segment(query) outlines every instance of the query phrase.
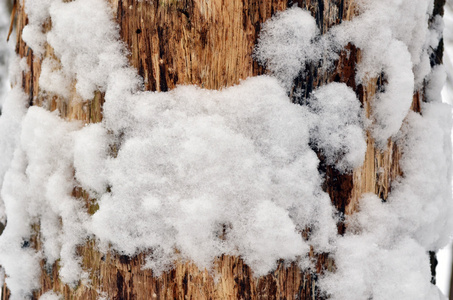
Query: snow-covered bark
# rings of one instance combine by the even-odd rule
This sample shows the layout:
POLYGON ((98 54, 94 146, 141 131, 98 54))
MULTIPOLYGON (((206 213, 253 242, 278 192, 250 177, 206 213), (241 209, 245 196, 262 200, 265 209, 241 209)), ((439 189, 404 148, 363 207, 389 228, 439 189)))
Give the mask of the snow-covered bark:
POLYGON ((269 75, 249 78, 235 86, 216 91, 182 85, 169 92, 143 92, 143 80, 130 65, 109 5, 104 0, 23 0, 29 21, 21 37, 43 61, 39 81, 40 92, 68 100, 76 94, 77 101, 90 101, 97 92, 105 93, 102 123, 88 124, 65 120, 41 107, 26 108, 26 97, 17 85, 6 100, 0 126, 5 143, 1 143, 3 180, 1 194, 8 224, 0 240, 0 262, 8 276, 6 282, 15 298, 27 297, 39 284, 39 260, 44 259, 49 265, 59 260, 61 281, 70 285, 88 279, 75 248, 89 239, 96 240, 102 252, 111 250, 130 256, 149 251, 144 268, 152 268, 157 275, 173 266, 175 260, 190 260, 202 268, 210 268, 217 257, 223 254, 242 257, 257 277, 275 270, 279 259, 296 263, 302 269, 311 267, 310 246, 319 252, 330 252, 337 270, 318 279, 323 291, 333 299, 438 299, 439 293, 430 283, 428 251, 435 251, 447 243, 452 227, 450 217, 452 211, 451 192, 450 107, 439 102, 442 68, 431 68, 429 58, 440 37, 441 19, 430 20, 434 4, 428 1, 358 1, 358 16, 332 28, 322 36, 311 14, 297 6, 279 13, 265 24, 254 55, 270 71, 269 75), (340 173, 351 172, 363 164, 367 147, 366 130, 382 149, 391 138, 402 150, 401 176, 394 182, 386 203, 371 193, 363 195, 358 212, 347 217, 348 230, 344 236, 337 234, 335 209, 323 187, 323 174, 319 173, 319 155, 340 173), (288 95, 294 80, 308 64, 324 60, 327 70, 339 56, 338 52, 350 43, 362 50, 355 80, 362 84, 383 74, 386 82, 373 101, 369 119, 354 90, 343 83, 330 83, 316 89, 302 105, 293 104, 288 95), (98 208, 91 216, 73 194, 73 186, 79 186, 95 197, 98 208), (427 102, 421 105, 421 114, 410 111, 414 93, 425 86, 427 102), (27 246, 34 224, 38 224, 43 246, 38 252, 27 246), (53 27, 45 33, 42 26, 50 20, 53 27), (53 48, 53 56, 46 55, 46 46, 53 48))

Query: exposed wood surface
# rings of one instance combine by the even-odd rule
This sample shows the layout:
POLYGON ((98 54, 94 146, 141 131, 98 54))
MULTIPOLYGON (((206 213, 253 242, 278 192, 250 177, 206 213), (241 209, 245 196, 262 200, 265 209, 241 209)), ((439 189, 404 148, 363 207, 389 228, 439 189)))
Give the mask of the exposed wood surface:
MULTIPOLYGON (((219 89, 236 84, 247 77, 263 74, 267 71, 252 60, 252 52, 257 39, 261 24, 275 13, 295 4, 310 11, 324 34, 331 26, 354 17, 354 0, 162 0, 156 1, 110 0, 120 29, 120 34, 130 51, 129 61, 144 79, 146 91, 167 91, 179 84, 196 84, 204 88, 219 89)), ((59 292, 67 299, 95 299, 101 296, 111 299, 324 299, 323 293, 317 289, 316 278, 325 271, 335 271, 334 263, 327 253, 316 253, 316 249, 311 250, 310 257, 314 263, 313 269, 302 271, 293 263, 280 262, 277 269, 269 275, 257 278, 253 277, 250 269, 239 257, 225 256, 217 258, 212 271, 200 270, 190 262, 177 262, 174 269, 155 278, 151 270, 142 270, 145 254, 130 258, 113 253, 103 254, 97 250, 95 242, 90 240, 84 245, 80 245, 78 251, 90 279, 73 288, 62 284, 58 277, 58 262, 48 269, 42 261, 41 289, 34 293, 35 299, 50 289, 59 292)), ((389 193, 392 180, 401 174, 398 163, 401 153, 395 144, 389 141, 387 149, 377 149, 369 132, 367 138, 367 151, 364 165, 350 174, 341 174, 332 167, 321 162, 320 171, 326 174, 324 188, 331 198, 340 215, 351 214, 359 209, 359 199, 363 193, 375 193, 385 200, 389 193)), ((44 106, 51 110, 58 110, 63 118, 91 123, 102 121, 103 95, 98 92, 92 101, 82 102, 74 89, 70 99, 62 99, 54 95, 46 94, 39 90, 39 75, 43 58, 49 56, 54 57, 52 49, 48 46, 45 55, 41 59, 21 40, 21 29, 28 23, 23 8, 19 4, 16 22, 18 55, 25 58, 31 70, 23 74, 21 85, 29 96, 30 105, 44 106)), ((355 83, 355 66, 360 60, 360 50, 350 44, 341 54, 335 68, 329 71, 323 71, 316 65, 307 66, 307 76, 295 80, 295 88, 303 88, 305 98, 317 86, 334 81, 343 82, 355 90, 369 116, 371 102, 379 86, 379 78, 374 79, 360 86, 355 83)), ((75 187, 73 195, 86 202, 89 213, 96 212, 95 201, 81 189, 75 187)), ((42 246, 38 229, 33 246, 38 249, 42 246)), ((340 235, 345 232, 345 223, 339 222, 338 228, 340 235)), ((414 100, 414 108, 419 107, 419 95, 414 100)), ((4 286, 3 300, 10 296, 4 286)), ((50 30, 51 23, 47 23, 42 30, 50 30)), ((296 103, 304 100, 293 98, 296 103)))
POLYGON ((323 32, 343 19, 351 17, 353 12, 352 1, 341 0, 337 1, 322 0, 318 1, 258 0, 223 0, 208 1, 204 0, 158 1, 110 0, 117 9, 117 20, 120 25, 121 35, 131 51, 130 61, 144 79, 146 90, 166 91, 173 88, 178 84, 195 84, 207 89, 218 89, 236 84, 242 79, 260 74, 264 71, 252 58, 253 49, 256 43, 261 24, 276 12, 284 10, 290 5, 297 5, 311 11, 317 19, 318 24, 323 32))

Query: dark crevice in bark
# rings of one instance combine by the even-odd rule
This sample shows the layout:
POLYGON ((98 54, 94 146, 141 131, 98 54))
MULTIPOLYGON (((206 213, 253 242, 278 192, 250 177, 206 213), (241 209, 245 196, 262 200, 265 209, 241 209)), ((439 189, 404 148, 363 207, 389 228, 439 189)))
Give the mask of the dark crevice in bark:
POLYGON ((376 86, 377 87, 376 92, 380 93, 384 93, 386 89, 386 84, 387 86, 388 82, 386 74, 382 72, 378 77, 377 79, 376 86))
POLYGON ((240 265, 242 269, 240 273, 246 275, 240 278, 241 279, 235 278, 235 281, 238 286, 238 298, 241 299, 250 299, 252 298, 252 294, 250 278, 252 274, 251 273, 250 269, 247 265, 243 264, 240 265))
POLYGON ((166 68, 167 64, 165 63, 164 62, 168 56, 167 54, 166 56, 166 49, 165 36, 167 36, 165 28, 161 26, 160 25, 157 29, 159 41, 159 54, 160 62, 159 60, 160 87, 160 91, 164 92, 168 91, 168 87, 166 79, 166 68))
POLYGON ((124 286, 124 276, 120 273, 122 272, 118 270, 117 273, 117 279, 116 283, 117 289, 117 296, 113 299, 117 300, 121 300, 126 299, 125 294, 125 292, 123 288, 124 286))
POLYGON ((32 49, 27 46, 26 47, 26 54, 27 60, 31 62, 28 64, 30 68, 30 74, 31 75, 27 76, 25 71, 22 72, 22 87, 24 91, 24 92, 28 92, 28 99, 28 104, 30 107, 34 105, 34 89, 33 85, 34 71, 34 55, 32 49), (27 90, 27 85, 28 87, 28 91, 27 90))
POLYGON ((433 13, 433 17, 437 15, 443 16, 444 14, 444 8, 446 1, 447 0, 435 0, 434 3, 433 13))
POLYGON ((339 9, 339 13, 338 17, 339 23, 341 23, 343 19, 344 9, 344 0, 340 0, 339 9))
POLYGON ((438 45, 436 49, 431 49, 432 51, 430 55, 430 61, 431 67, 442 64, 443 62, 443 55, 444 47, 443 38, 441 38, 438 45))
MULTIPOLYGON (((430 61, 431 67, 438 65, 443 63, 443 57, 444 45, 443 38, 441 38, 439 42, 439 43, 435 49, 431 49, 432 51, 430 55, 430 61)), ((429 27, 432 27, 436 20, 437 16, 443 16, 444 14, 444 8, 446 1, 447 0, 435 0, 434 3, 433 13, 432 16, 429 21, 429 27)))
POLYGON ((323 33, 325 32, 324 23, 324 0, 318 0, 318 4, 316 12, 316 22, 318 26, 320 29, 321 33, 323 33))
POLYGON ((346 227, 344 221, 345 216, 346 208, 349 203, 352 191, 353 185, 353 178, 352 174, 346 173, 341 173, 333 166, 326 165, 326 161, 322 154, 317 149, 313 149, 318 152, 318 157, 320 161, 318 167, 318 171, 323 175, 324 181, 322 187, 325 192, 329 195, 332 202, 337 211, 336 213, 337 217, 337 229, 339 234, 343 235, 346 231, 346 227))
MULTIPOLYGON (((441 38, 436 48, 434 49, 431 48, 430 59, 430 64, 432 68, 443 63, 444 43, 443 38, 441 38)), ((429 26, 432 27, 435 20, 437 16, 444 16, 444 7, 447 0, 435 0, 434 3, 433 15, 429 21, 429 26)), ((436 283, 436 268, 438 264, 436 252, 432 251, 429 251, 429 258, 431 273, 431 282, 434 286, 436 283)), ((421 101, 426 102, 426 97, 424 97, 425 93, 423 93, 422 97, 418 96, 414 101, 418 101, 416 107, 421 114, 421 110, 420 103, 421 101)), ((424 90, 426 87, 426 81, 423 88, 424 90)))
POLYGON ((308 105, 308 100, 315 87, 318 86, 319 75, 318 71, 322 65, 319 62, 318 64, 312 63, 308 63, 303 70, 300 71, 298 76, 294 80, 292 91, 290 94, 293 102, 302 105, 308 105))
POLYGON ((184 276, 182 282, 183 293, 185 297, 188 293, 188 274, 187 270, 184 274, 184 276))
MULTIPOLYGON (((359 99, 363 103, 363 89, 358 89, 355 78, 357 61, 359 54, 359 49, 350 43, 339 54, 339 58, 331 69, 321 72, 323 65, 323 61, 307 64, 305 68, 294 81, 294 87, 291 95, 293 102, 302 105, 307 105, 311 94, 314 89, 329 82, 337 82, 344 83, 355 91, 359 99)), ((311 147, 318 155, 319 160, 318 171, 324 177, 323 190, 329 194, 332 203, 337 210, 337 228, 339 234, 344 234, 346 229, 344 221, 346 209, 350 201, 353 187, 353 178, 352 173, 341 173, 333 166, 326 164, 326 160, 321 150, 316 147, 314 143, 310 143, 311 147)))
POLYGON ((131 260, 131 257, 130 257, 126 255, 120 255, 119 258, 120 263, 125 264, 129 264, 131 260))
POLYGON ((434 286, 436 283, 436 267, 438 263, 437 258, 437 256, 435 252, 433 251, 429 251, 430 266, 431 272, 431 282, 434 286))

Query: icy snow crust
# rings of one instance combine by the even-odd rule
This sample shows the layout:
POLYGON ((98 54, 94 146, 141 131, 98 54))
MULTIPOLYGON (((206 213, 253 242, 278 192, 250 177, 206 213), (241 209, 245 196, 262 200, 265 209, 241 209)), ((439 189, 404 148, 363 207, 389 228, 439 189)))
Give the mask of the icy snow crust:
POLYGON ((8 276, 6 280, 14 299, 26 298, 39 284, 39 261, 44 258, 50 265, 59 260, 61 280, 72 285, 85 278, 75 247, 90 238, 96 239, 102 251, 114 250, 127 255, 148 251, 146 267, 158 274, 172 266, 175 259, 194 261, 201 268, 209 268, 217 255, 226 254, 241 256, 258 277, 274 269, 278 259, 297 261, 302 268, 311 266, 307 254, 311 244, 317 251, 333 253, 337 271, 320 278, 321 287, 334 299, 439 299, 439 294, 431 284, 427 250, 436 250, 446 243, 451 232, 450 135, 451 120, 450 107, 439 103, 437 78, 443 78, 441 67, 430 72, 428 48, 438 42, 441 19, 430 30, 426 25, 433 6, 427 1, 360 1, 361 14, 352 21, 343 23, 321 37, 312 16, 300 8, 291 8, 265 23, 255 55, 274 75, 246 79, 236 86, 213 92, 192 86, 180 86, 167 93, 142 92, 140 79, 128 64, 110 8, 103 0, 80 0, 64 3, 60 0, 24 0, 30 23, 24 29, 23 38, 36 53, 43 54, 47 42, 52 47, 59 61, 45 58, 39 84, 44 91, 68 98, 74 84, 79 97, 84 100, 92 99, 95 91, 105 91, 104 118, 102 123, 86 125, 64 121, 55 114, 38 107, 26 108, 27 96, 16 86, 4 103, 0 124, 2 157, 0 165, 1 194, 8 223, 0 239, 0 262, 8 276), (363 163, 366 147, 364 124, 369 124, 374 137, 383 146, 389 137, 397 140, 404 152, 401 165, 404 175, 393 185, 387 204, 373 195, 364 195, 360 210, 349 219, 349 230, 344 237, 337 237, 333 208, 328 195, 322 191, 317 156, 310 146, 316 146, 329 164, 344 172, 350 172, 363 163), (372 121, 366 119, 354 92, 344 84, 332 83, 315 90, 304 106, 293 105, 287 95, 294 79, 308 63, 337 57, 337 51, 350 42, 361 48, 363 59, 358 71, 358 81, 364 81, 384 73, 388 83, 374 101, 372 121), (422 107, 424 116, 410 112, 402 129, 403 121, 409 111, 414 88, 420 88, 425 77, 429 83, 428 102, 422 107), (73 187, 79 185, 98 200, 99 210, 90 216, 81 202, 71 196, 73 187), (28 247, 33 224, 39 224, 44 249, 38 252, 28 247), (53 28, 46 34, 41 31, 42 25, 51 18, 53 28), (302 239, 300 231, 311 228, 309 241, 302 239), (112 145, 120 146, 116 155, 112 155, 112 145))

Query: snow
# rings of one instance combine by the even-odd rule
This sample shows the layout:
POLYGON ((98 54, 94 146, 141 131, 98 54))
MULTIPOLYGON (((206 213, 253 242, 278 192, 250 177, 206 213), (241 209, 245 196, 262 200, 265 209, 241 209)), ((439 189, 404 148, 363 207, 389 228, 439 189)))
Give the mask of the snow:
POLYGON ((453 226, 453 221, 450 217, 453 210, 453 204, 451 200, 451 125, 451 106, 441 103, 425 103, 422 108, 423 116, 414 113, 410 113, 403 131, 405 138, 402 146, 403 156, 400 163, 404 176, 395 186, 388 200, 399 215, 404 229, 427 250, 436 251, 448 244, 453 226))
POLYGON ((53 0, 23 0, 25 11, 28 17, 28 24, 24 28, 22 32, 22 39, 26 42, 29 47, 33 49, 34 53, 40 56, 44 54, 45 50, 46 37, 44 33, 43 25, 48 21, 50 16, 49 11, 50 6, 53 0))
POLYGON ((410 0, 398 1, 377 1, 363 0, 361 4, 361 14, 348 22, 344 22, 339 26, 334 27, 331 31, 334 40, 343 46, 350 42, 362 50, 362 56, 358 69, 357 78, 359 82, 376 77, 383 73, 387 82, 384 88, 384 92, 377 94, 373 107, 373 116, 374 121, 373 136, 381 146, 385 146, 388 138, 395 137, 411 105, 414 88, 419 89, 425 77, 430 72, 429 59, 429 45, 426 41, 430 35, 428 20, 430 12, 430 1, 419 0, 415 1, 410 0))
POLYGON ((453 226, 451 216, 452 211, 451 190, 451 106, 439 102, 422 104, 423 116, 413 112, 409 113, 399 140, 403 154, 400 162, 403 175, 394 183, 386 203, 373 194, 364 195, 360 202, 360 211, 347 218, 348 231, 345 237, 337 240, 335 258, 337 272, 327 275, 320 284, 332 295, 332 299, 345 299, 346 295, 351 299, 366 299, 371 297, 375 299, 439 299, 439 291, 429 284, 431 274, 429 268, 427 250, 436 251, 448 244, 453 226), (356 292, 350 294, 352 287, 356 292), (350 280, 355 277, 357 282, 350 280))
MULTIPOLYGON (((438 65, 431 71, 429 56, 440 40, 443 27, 442 19, 436 16, 428 27, 433 4, 427 1, 359 1, 359 16, 332 28, 327 34, 316 39, 317 31, 309 29, 314 20, 300 9, 294 8, 278 15, 264 26, 256 53, 259 61, 268 67, 277 78, 283 78, 282 83, 291 86, 293 78, 302 72, 305 64, 320 58, 310 47, 319 43, 332 52, 352 43, 361 50, 361 61, 358 66, 356 80, 362 83, 383 74, 386 83, 372 103, 372 124, 370 130, 379 148, 384 148, 389 138, 395 140, 403 151, 401 162, 402 176, 395 181, 386 203, 382 203, 376 196, 364 196, 360 202, 360 211, 347 219, 349 225, 346 237, 336 239, 335 261, 338 272, 326 275, 320 284, 333 299, 439 299, 439 292, 429 284, 430 274, 427 251, 436 251, 447 244, 452 233, 453 225, 450 217, 453 209, 451 198, 451 107, 441 103, 440 93, 445 77, 443 67, 438 65), (422 105, 422 115, 410 112, 414 92, 422 87, 426 81, 426 98, 429 103, 422 105), (280 42, 288 56, 283 59, 277 58, 283 55, 275 50, 280 42), (295 36, 294 31, 305 35, 305 40, 301 38, 288 39, 295 36), (300 20, 296 22, 296 11, 300 20)), ((352 145, 340 135, 335 135, 335 128, 342 128, 332 113, 327 117, 322 117, 322 110, 318 109, 314 111, 326 125, 325 130, 319 130, 314 135, 315 146, 327 157, 327 161, 342 170, 342 160, 336 157, 336 152, 346 152, 343 147, 352 145), (325 141, 332 144, 322 145, 325 136, 325 141)), ((342 91, 337 87, 326 98, 331 100, 342 91)), ((360 142, 360 125, 355 135, 351 136, 351 141, 360 142)), ((314 98, 330 86, 326 85, 313 93, 314 98)), ((350 166, 359 166, 363 160, 356 154, 357 163, 350 166)), ((342 116, 345 111, 339 111, 337 116, 342 116)), ((357 116, 357 109, 352 112, 357 116)))
MULTIPOLYGON (((444 53, 443 60, 444 68, 440 68, 437 73, 442 80, 446 81, 442 91, 442 101, 446 103, 452 103, 451 85, 453 82, 452 76, 453 66, 451 65, 452 49, 452 38, 453 40, 452 31, 453 26, 452 9, 452 0, 447 0, 445 7, 445 12, 443 20, 445 24, 443 33, 444 39, 444 53), (445 76, 447 78, 441 78, 445 76)), ((445 295, 449 295, 450 284, 452 273, 451 275, 452 263, 452 240, 450 244, 437 252, 438 265, 436 269, 436 284, 445 295)))
MULTIPOLYGON (((148 251, 145 268, 151 268, 156 275, 170 268, 176 259, 193 261, 201 268, 211 269, 213 260, 223 254, 239 256, 251 267, 255 276, 265 275, 276 268, 278 260, 295 261, 303 268, 310 267, 308 255, 311 245, 316 251, 332 253, 337 270, 319 278, 320 287, 333 299, 440 299, 439 291, 430 284, 428 251, 435 251, 447 244, 452 231, 451 172, 451 107, 440 102, 440 86, 446 75, 441 67, 431 68, 429 64, 430 47, 436 47, 443 25, 439 18, 427 27, 433 3, 420 0, 359 1, 360 14, 351 21, 346 21, 321 36, 314 20, 308 12, 296 7, 281 12, 264 24, 255 53, 255 58, 269 69, 270 75, 248 78, 235 86, 216 91, 181 85, 166 93, 142 92, 142 80, 128 64, 125 46, 119 40, 118 26, 113 22, 111 9, 104 0, 76 0, 68 3, 58 0, 24 0, 29 19, 23 37, 36 54, 43 55, 47 46, 54 48, 55 58, 45 57, 39 82, 43 92, 84 101, 92 99, 96 91, 106 92, 102 123, 84 124, 62 120, 58 115, 37 107, 26 108, 27 97, 20 89, 20 71, 27 72, 24 59, 13 58, 18 66, 12 81, 17 83, 5 101, 0 122, 0 169, 1 197, 4 203, 2 222, 8 217, 8 224, 0 239, 0 262, 7 275, 6 282, 14 298, 26 298, 39 284, 39 263, 42 258, 50 265, 59 260, 61 281, 74 286, 86 277, 75 248, 90 239, 97 240, 100 251, 113 251, 127 255, 148 251), (365 130, 369 130, 381 149, 391 137, 402 150, 401 168, 403 173, 393 184, 386 203, 373 194, 362 195, 359 212, 347 217, 348 229, 344 236, 337 236, 336 220, 329 196, 322 190, 323 178, 318 170, 320 160, 312 148, 316 148, 328 163, 342 172, 351 172, 363 164, 366 149, 365 130), (344 84, 330 83, 315 89, 304 105, 293 105, 288 96, 294 79, 311 63, 329 64, 349 42, 361 49, 362 60, 358 67, 357 82, 365 82, 383 74, 386 84, 373 100, 371 120, 367 120, 355 93, 344 84), (83 188, 95 198, 99 208, 92 216, 87 213, 83 203, 71 195, 75 186, 83 188), (421 89, 426 81, 427 102, 421 106, 422 114, 410 112, 414 91, 421 89), (28 245, 34 230, 40 230, 43 246, 39 252, 28 245), (309 240, 303 239, 300 232, 311 228, 309 240), (43 32, 43 25, 51 20, 51 31, 43 32)), ((49 292, 43 299, 59 299, 59 295, 49 292)))
POLYGON ((42 55, 44 53, 45 49, 44 45, 46 44, 45 36, 42 31, 43 31, 42 27, 37 25, 32 24, 34 23, 30 23, 26 26, 25 26, 22 32, 22 38, 25 43, 38 55, 42 55))
POLYGON ((425 90, 425 97, 428 102, 434 101, 438 101, 442 99, 441 93, 443 88, 446 83, 447 75, 444 65, 436 65, 432 70, 432 72, 427 76, 425 90))
MULTIPOLYGON (((397 1, 389 0, 379 1, 363 0, 358 3, 360 14, 350 21, 343 22, 340 26, 333 27, 331 33, 334 40, 343 45, 352 42, 364 52, 358 71, 359 79, 363 79, 377 75, 382 71, 386 72, 386 60, 397 62, 396 58, 386 56, 387 48, 398 41, 405 45, 409 53, 409 58, 412 64, 414 72, 416 88, 420 88, 424 78, 428 73, 430 68, 420 67, 428 62, 429 45, 437 48, 437 44, 427 24, 433 8, 433 1, 417 0, 401 0, 397 1)), ((401 70, 405 69, 401 65, 401 70)), ((387 65, 393 65, 389 62, 387 65)))
POLYGON ((61 300, 62 298, 62 296, 60 294, 56 293, 53 291, 49 291, 45 293, 38 299, 43 300, 61 300))
POLYGON ((8 65, 10 56, 12 51, 6 40, 8 33, 9 29, 8 14, 7 9, 5 3, 1 3, 0 6, 0 67, 0 108, 6 96, 6 95, 9 90, 8 81, 8 65))
POLYGON ((445 247, 441 249, 436 253, 438 264, 436 270, 436 284, 444 295, 449 295, 450 283, 451 279, 452 259, 452 244, 450 240, 450 244, 445 247))
POLYGON ((55 59, 49 58, 45 58, 42 63, 41 68, 41 73, 39 79, 39 85, 41 89, 49 93, 53 93, 64 98, 69 98, 70 96, 72 80, 66 76, 60 68, 59 63, 55 59))
POLYGON ((52 1, 49 11, 52 22, 52 28, 47 35, 47 42, 53 47, 56 56, 61 62, 62 70, 68 78, 76 81, 76 90, 83 100, 93 99, 95 90, 105 91, 110 72, 127 65, 127 58, 122 52, 124 48, 123 44, 118 42, 119 36, 117 25, 111 21, 112 12, 106 1, 79 0, 68 3, 58 1, 52 1))
POLYGON ((257 60, 275 75, 287 89, 290 89, 293 81, 304 68, 306 64, 320 60, 324 51, 321 43, 317 39, 320 33, 315 20, 308 11, 299 8, 295 6, 282 12, 277 12, 273 18, 263 24, 254 54, 257 60))
POLYGON ((383 92, 377 94, 373 106, 373 136, 381 147, 385 146, 388 139, 396 136, 411 105, 414 88, 420 89, 425 78, 430 73, 429 56, 431 49, 437 47, 443 27, 441 19, 436 19, 431 28, 428 27, 428 21, 432 8, 429 1, 421 0, 409 0, 394 2, 393 0, 379 1, 363 0, 358 2, 360 14, 351 21, 345 21, 329 30, 325 35, 320 36, 314 19, 307 11, 294 7, 278 14, 264 25, 255 51, 256 59, 268 68, 289 91, 295 78, 302 73, 306 65, 323 60, 323 65, 329 66, 328 61, 336 58, 336 53, 350 42, 361 49, 361 59, 357 71, 357 82, 363 82, 384 74, 387 83, 383 92))
MULTIPOLYGON (((79 278, 82 273, 74 257, 76 245, 82 243, 86 235, 80 223, 84 217, 82 208, 83 204, 70 196, 74 185, 72 178, 73 174, 71 163, 72 159, 71 142, 69 133, 81 126, 77 123, 70 123, 62 121, 54 114, 37 107, 31 107, 23 118, 19 140, 10 167, 6 173, 1 194, 4 201, 8 222, 4 232, 0 237, 0 262, 10 276, 7 280, 8 285, 15 293, 18 286, 25 290, 28 286, 23 283, 25 276, 32 276, 34 272, 26 272, 20 269, 27 266, 16 263, 28 258, 30 267, 39 270, 39 253, 33 254, 30 248, 22 249, 23 242, 29 240, 31 235, 30 226, 39 219, 43 242, 43 254, 50 265, 60 258, 60 276, 63 281, 70 283, 79 278), (9 273, 11 269, 23 272, 22 276, 13 276, 9 273), (12 262, 16 267, 8 267, 12 262)), ((35 288, 37 283, 28 279, 35 288)))
MULTIPOLYGON (((10 91, 3 104, 2 111, 2 115, 0 119, 0 135, 3 137, 0 140, 0 154, 2 158, 0 161, 0 182, 3 183, 3 179, 10 166, 16 147, 19 142, 19 136, 21 129, 22 119, 26 112, 27 104, 27 97, 20 88, 16 87, 10 91)), ((1 222, 4 223, 6 219, 4 208, 2 208, 0 215, 1 222)))
POLYGON ((255 265, 257 274, 265 274, 275 267, 276 258, 282 255, 289 259, 305 254, 308 249, 297 231, 311 225, 319 231, 318 247, 329 248, 328 240, 336 234, 328 196, 320 189, 321 181, 317 169, 317 156, 309 147, 309 125, 313 116, 306 108, 290 103, 285 91, 275 79, 264 76, 245 80, 239 85, 219 92, 203 90, 195 87, 181 86, 168 93, 140 93, 131 98, 135 108, 130 112, 135 118, 133 126, 123 135, 121 147, 116 158, 107 159, 105 172, 111 191, 100 198, 98 212, 93 216, 92 230, 97 237, 130 255, 148 248, 162 247, 163 253, 172 253, 174 248, 180 249, 182 256, 193 260, 203 266, 222 253, 241 254, 248 263, 255 265), (230 227, 225 241, 215 236, 222 229, 222 223, 230 227), (270 236, 274 247, 268 247, 265 254, 260 254, 260 244, 269 243, 270 236), (292 241, 283 252, 278 241, 292 241), (256 227, 257 222, 276 224, 271 227, 256 227), (265 207, 269 215, 263 220, 265 207), (140 221, 131 224, 131 219, 140 221))
POLYGON ((109 135, 101 124, 92 124, 74 133, 74 159, 75 177, 80 184, 92 195, 102 195, 107 189, 108 184, 106 180, 106 171, 105 163, 109 154, 109 145, 113 143, 113 142, 109 140, 109 135))
POLYGON ((447 74, 447 78, 445 87, 443 91, 442 90, 444 96, 443 99, 446 99, 447 102, 451 104, 453 103, 453 70, 452 59, 453 55, 452 51, 453 49, 452 45, 453 39, 453 34, 452 27, 453 29, 452 5, 451 1, 447 1, 445 7, 445 14, 444 21, 445 25, 444 36, 444 41, 445 45, 443 61, 445 66, 445 70, 447 74))
POLYGON ((309 107, 317 117, 314 128, 311 133, 312 140, 317 149, 325 156, 327 165, 334 165, 339 171, 350 171, 362 165, 365 157, 366 147, 366 142, 362 124, 365 117, 361 108, 360 103, 353 90, 344 84, 336 83, 331 83, 321 87, 313 92, 312 97, 308 102, 309 107))
POLYGON ((12 162, 11 169, 22 170, 22 175, 20 171, 15 172, 9 171, 5 176, 1 194, 5 205, 5 209, 8 220, 7 226, 0 237, 0 263, 5 270, 7 276, 5 280, 15 299, 21 299, 31 294, 32 290, 39 287, 39 263, 40 255, 27 246, 31 232, 31 221, 27 211, 23 208, 27 206, 27 196, 22 187, 26 180, 23 174, 25 171, 25 166, 22 153, 16 150, 15 158, 12 162), (11 196, 15 193, 15 197, 11 196))
POLYGON ((383 62, 384 68, 384 74, 387 74, 386 79, 389 83, 385 87, 385 92, 378 94, 373 105, 373 116, 375 120, 373 130, 373 134, 379 144, 384 146, 388 138, 393 137, 397 134, 402 124, 404 119, 408 112, 412 103, 412 98, 414 87, 414 75, 411 69, 412 65, 410 61, 410 56, 406 45, 400 41, 394 40, 387 46, 386 50, 382 56, 388 59, 383 62))
POLYGON ((438 299, 436 288, 430 284, 431 274, 428 262, 429 258, 424 248, 411 239, 400 239, 394 242, 393 247, 385 248, 376 243, 376 238, 373 234, 368 232, 360 235, 347 235, 338 240, 335 258, 336 272, 321 280, 321 288, 328 291, 331 299, 375 299, 379 300, 390 299, 400 299, 404 300, 419 299, 438 299))

